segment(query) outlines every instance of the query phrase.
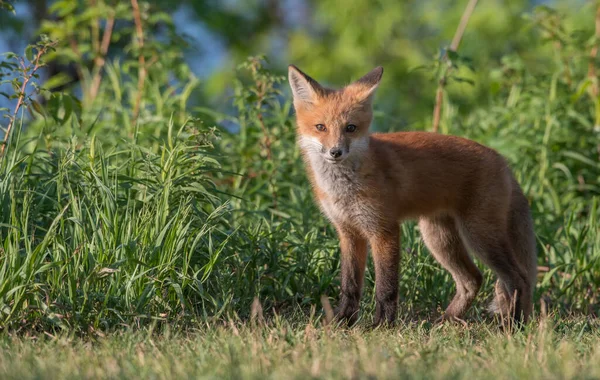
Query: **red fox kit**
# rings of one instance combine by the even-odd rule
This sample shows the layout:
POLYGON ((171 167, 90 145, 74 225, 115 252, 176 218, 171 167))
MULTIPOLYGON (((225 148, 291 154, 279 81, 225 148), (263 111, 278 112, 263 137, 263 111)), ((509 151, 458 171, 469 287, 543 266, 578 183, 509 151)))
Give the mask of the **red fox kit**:
POLYGON ((339 236, 341 251, 341 301, 336 311, 336 317, 353 324, 357 318, 368 248, 370 244, 376 272, 376 302, 375 325, 394 323, 397 313, 400 248, 399 222, 406 219, 418 219, 420 232, 427 247, 441 265, 450 272, 456 284, 456 293, 441 319, 459 319, 471 305, 482 283, 482 276, 469 254, 473 254, 494 271, 498 278, 491 310, 526 322, 532 310, 532 298, 537 273, 535 238, 528 202, 503 158, 495 151, 470 140, 452 136, 422 132, 370 134, 369 129, 372 119, 372 99, 384 71, 378 67, 357 81, 339 90, 325 88, 294 66, 289 66, 289 82, 292 89, 297 120, 298 140, 315 195, 321 209, 334 225, 339 236))

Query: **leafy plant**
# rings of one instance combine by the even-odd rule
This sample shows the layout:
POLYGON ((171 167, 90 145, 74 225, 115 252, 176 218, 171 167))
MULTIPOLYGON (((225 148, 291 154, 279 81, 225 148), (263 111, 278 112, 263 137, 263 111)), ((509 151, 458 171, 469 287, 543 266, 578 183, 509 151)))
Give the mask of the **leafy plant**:
MULTIPOLYGON (((200 322, 249 318, 257 296, 267 316, 314 312, 322 296, 336 296, 338 288, 338 243, 333 230, 315 205, 296 144, 292 108, 284 80, 263 56, 252 57, 238 67, 227 114, 208 106, 200 94, 201 82, 190 73, 169 16, 149 3, 133 1, 129 3, 55 1, 52 10, 58 17, 41 26, 49 36, 26 50, 23 58, 12 54, 0 64, 0 79, 15 84, 12 93, 4 94, 19 106, 3 110, 6 122, 0 165, 0 325, 5 331, 64 331, 97 335, 124 326, 136 328, 157 323, 172 326, 196 326, 200 322), (37 75, 43 63, 74 68, 74 77, 37 75)), ((462 135, 491 146, 507 157, 531 202, 538 237, 540 274, 537 296, 558 313, 598 314, 597 289, 600 285, 600 234, 598 230, 600 190, 598 99, 595 70, 597 37, 573 30, 558 13, 542 7, 532 13, 526 34, 536 47, 560 43, 556 56, 541 69, 519 54, 510 52, 492 63, 494 70, 480 70, 477 61, 469 62, 452 52, 433 69, 439 77, 450 79, 441 119, 442 131, 462 135), (488 100, 468 112, 460 112, 461 98, 454 95, 469 64, 475 66, 475 77, 489 83, 488 100)), ((442 309, 453 294, 450 277, 425 250, 414 222, 402 225, 403 260, 400 290, 403 319, 432 317, 432 310, 442 309)), ((367 270, 362 308, 367 315, 374 306, 374 275, 371 263, 367 270)), ((472 314, 479 320, 485 299, 493 290, 493 280, 487 271, 484 291, 472 314)), ((388 115, 377 112, 378 129, 395 129, 381 123, 388 115)), ((361 31, 350 32, 358 41, 366 35, 361 31)), ((377 29, 385 37, 390 31, 377 29)), ((428 117, 420 124, 429 127, 428 117)))

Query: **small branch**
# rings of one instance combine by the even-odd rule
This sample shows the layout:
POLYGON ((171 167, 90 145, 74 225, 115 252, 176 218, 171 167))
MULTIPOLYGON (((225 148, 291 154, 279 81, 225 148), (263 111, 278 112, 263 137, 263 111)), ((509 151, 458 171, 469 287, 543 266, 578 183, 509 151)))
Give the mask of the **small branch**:
POLYGON ((439 82, 436 92, 435 103, 433 117, 433 132, 438 133, 441 114, 442 105, 443 101, 443 90, 445 86, 445 78, 441 78, 439 82))
POLYGON ((101 45, 101 53, 104 57, 107 54, 110 43, 111 38, 114 25, 115 19, 114 13, 111 13, 111 14, 107 19, 106 25, 101 45))
POLYGON ((470 0, 462 15, 461 20, 453 38, 450 48, 453 51, 457 51, 463 36, 465 29, 478 1, 479 0, 470 0))
POLYGON ((115 20, 114 12, 111 12, 110 16, 107 18, 106 23, 105 29, 103 35, 101 44, 98 51, 96 52, 95 63, 95 72, 90 90, 90 103, 96 98, 100 85, 102 77, 102 69, 105 64, 106 60, 106 56, 108 52, 109 47, 115 20))
MULTIPOLYGON (((35 74, 42 65, 40 62, 41 57, 46 53, 47 47, 45 46, 38 49, 34 62, 34 65, 30 73, 23 77, 23 82, 19 90, 19 95, 17 99, 17 103, 8 124, 4 138, 2 146, 0 148, 0 157, 3 157, 5 149, 7 145, 11 132, 19 111, 22 106, 27 98, 26 93, 27 86, 29 82, 35 75, 35 74)), ((21 66, 24 72, 28 71, 28 68, 26 67, 23 59, 21 59, 21 66)))
MULTIPOLYGON (((437 87, 433 117, 433 132, 437 133, 439 130, 439 126, 443 102, 443 92, 444 88, 447 83, 448 74, 451 72, 452 68, 450 66, 444 73, 438 84, 438 89, 437 87)), ((477 4, 478 0, 470 0, 464 11, 459 24, 453 38, 449 49, 455 52, 458 48, 469 20, 477 4)), ((444 64, 447 60, 448 56, 446 52, 441 60, 444 64)))
POLYGON ((144 44, 142 22, 138 2, 137 0, 131 0, 136 31, 139 48, 139 63, 138 78, 137 93, 133 113, 132 126, 136 123, 139 115, 145 79, 146 77, 146 67, 145 58, 142 51, 144 44))
MULTIPOLYGON (((552 268, 551 268, 548 266, 538 266, 537 269, 538 273, 546 273, 550 272, 552 268)), ((567 279, 569 279, 572 277, 571 274, 566 273, 562 271, 556 271, 555 274, 556 274, 567 279)))

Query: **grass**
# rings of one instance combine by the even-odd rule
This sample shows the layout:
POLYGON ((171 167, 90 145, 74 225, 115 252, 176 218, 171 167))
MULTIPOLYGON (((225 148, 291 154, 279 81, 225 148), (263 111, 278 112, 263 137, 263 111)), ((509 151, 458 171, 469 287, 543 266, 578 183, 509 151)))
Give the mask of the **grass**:
POLYGON ((207 325, 185 332, 168 329, 160 332, 145 330, 111 335, 93 340, 64 337, 4 337, 0 342, 0 377, 4 379, 137 378, 298 378, 429 378, 452 379, 497 378, 559 379, 587 379, 600 378, 600 331, 598 322, 581 318, 563 318, 549 317, 535 322, 522 331, 511 335, 505 334, 493 324, 475 323, 465 328, 452 325, 433 326, 427 322, 403 324, 392 330, 325 328, 319 324, 307 321, 273 320, 266 327, 234 322, 207 325))

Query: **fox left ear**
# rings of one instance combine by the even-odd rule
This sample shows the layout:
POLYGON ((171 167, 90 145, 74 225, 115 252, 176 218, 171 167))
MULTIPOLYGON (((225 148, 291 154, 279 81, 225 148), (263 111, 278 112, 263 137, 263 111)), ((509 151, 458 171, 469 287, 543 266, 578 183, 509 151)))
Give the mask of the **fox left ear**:
POLYGON ((381 80, 383 73, 383 67, 378 66, 367 74, 362 77, 347 87, 352 89, 359 101, 367 102, 371 102, 373 96, 381 80))
POLYGON ((312 78, 293 65, 289 65, 288 70, 288 78, 292 91, 295 105, 302 104, 313 104, 317 102, 321 93, 323 92, 323 88, 312 78))

